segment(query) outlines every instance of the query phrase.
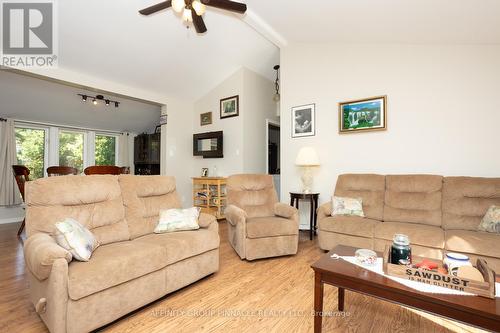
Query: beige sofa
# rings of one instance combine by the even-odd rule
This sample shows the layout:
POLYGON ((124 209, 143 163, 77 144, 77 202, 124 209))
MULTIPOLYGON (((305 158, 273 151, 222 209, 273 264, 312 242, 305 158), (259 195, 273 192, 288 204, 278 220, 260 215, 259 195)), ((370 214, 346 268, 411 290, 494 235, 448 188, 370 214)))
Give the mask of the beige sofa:
POLYGON ((279 203, 275 189, 272 176, 268 175, 248 174, 230 176, 227 181, 227 194, 228 206, 225 211, 225 215, 228 222, 228 240, 241 259, 252 260, 279 256, 296 254, 298 249, 299 221, 298 210, 284 203, 279 203))
POLYGON ((398 175, 346 174, 338 177, 335 192, 335 196, 358 197, 363 198, 363 208, 366 218, 341 216, 331 217, 331 203, 324 204, 318 210, 318 237, 320 249, 329 250, 338 245, 346 245, 383 251, 386 245, 392 244, 392 238, 395 233, 401 233, 409 235, 413 254, 439 259, 447 252, 457 252, 466 254, 473 258, 483 257, 495 271, 500 272, 500 234, 477 231, 478 226, 490 205, 500 205, 500 178, 446 177, 435 175, 398 175))
POLYGON ((26 223, 27 239, 23 245, 30 287, 30 296, 36 310, 51 332, 87 332, 107 324, 134 310, 217 271, 219 267, 219 245, 218 224, 212 216, 201 214, 199 230, 154 235, 153 230, 158 220, 160 209, 181 207, 173 177, 120 175, 122 176, 68 176, 40 179, 26 184, 26 202, 27 206, 26 223), (68 217, 73 218, 86 225, 102 245, 96 249, 88 262, 71 261, 71 254, 59 246, 51 236, 55 230, 54 223, 68 217))

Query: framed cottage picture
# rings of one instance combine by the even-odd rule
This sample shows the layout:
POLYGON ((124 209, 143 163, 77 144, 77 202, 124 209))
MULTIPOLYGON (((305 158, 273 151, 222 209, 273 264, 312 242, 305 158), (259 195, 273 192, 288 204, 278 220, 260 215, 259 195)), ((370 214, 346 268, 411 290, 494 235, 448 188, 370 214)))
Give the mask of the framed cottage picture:
POLYGON ((239 95, 235 96, 234 96, 223 99, 220 100, 220 117, 221 119, 239 116, 239 95))
POLYGON ((200 125, 203 126, 209 125, 212 124, 212 112, 208 112, 200 114, 200 125))
POLYGON ((307 104, 309 105, 298 106, 292 108, 292 138, 311 136, 315 136, 315 104, 307 104))
POLYGON ((364 99, 339 103, 339 134, 364 131, 385 130, 387 129, 387 96, 381 96, 364 99))

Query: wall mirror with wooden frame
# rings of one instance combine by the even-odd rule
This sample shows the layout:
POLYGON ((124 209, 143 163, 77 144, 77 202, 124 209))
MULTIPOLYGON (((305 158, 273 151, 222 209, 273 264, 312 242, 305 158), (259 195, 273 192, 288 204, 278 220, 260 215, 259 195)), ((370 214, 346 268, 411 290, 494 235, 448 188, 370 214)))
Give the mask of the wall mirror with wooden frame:
POLYGON ((222 130, 217 132, 211 132, 195 134, 193 136, 193 156, 201 156, 204 158, 223 158, 223 134, 222 130))

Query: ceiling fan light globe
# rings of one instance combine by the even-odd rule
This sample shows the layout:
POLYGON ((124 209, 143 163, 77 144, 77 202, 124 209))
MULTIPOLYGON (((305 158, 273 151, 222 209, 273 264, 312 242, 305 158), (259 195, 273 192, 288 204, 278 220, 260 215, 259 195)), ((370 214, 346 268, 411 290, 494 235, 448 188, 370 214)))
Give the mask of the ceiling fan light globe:
POLYGON ((188 22, 192 22, 192 14, 191 10, 187 9, 186 7, 183 12, 183 13, 182 17, 184 21, 188 22))
POLYGON ((205 13, 206 9, 206 6, 199 1, 197 0, 196 0, 192 2, 192 6, 195 11, 197 15, 201 16, 205 13))
POLYGON ((185 8, 185 4, 184 0, 172 0, 172 7, 175 12, 180 13, 181 13, 184 8, 185 8))

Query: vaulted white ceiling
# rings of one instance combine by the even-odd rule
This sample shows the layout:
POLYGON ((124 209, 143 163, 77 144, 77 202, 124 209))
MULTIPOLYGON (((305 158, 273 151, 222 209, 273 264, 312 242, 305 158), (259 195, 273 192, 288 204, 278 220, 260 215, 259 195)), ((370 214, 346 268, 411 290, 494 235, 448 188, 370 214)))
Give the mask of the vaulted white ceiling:
POLYGON ((496 0, 301 0, 246 0, 249 7, 268 23, 289 42, 312 43, 417 43, 464 44, 500 44, 500 1, 496 0))
POLYGON ((198 36, 193 29, 186 29, 180 18, 169 9, 147 17, 139 15, 138 10, 163 0, 65 0, 57 1, 59 13, 59 64, 62 69, 80 73, 159 95, 173 96, 187 100, 196 100, 243 65, 271 79, 275 76, 272 66, 279 62, 279 49, 270 40, 282 45, 289 43, 414 43, 467 44, 500 43, 500 0, 239 0, 248 4, 249 12, 245 17, 212 8, 208 9, 204 17, 209 32, 198 36))
POLYGON ((138 10, 160 2, 163 0, 66 0, 57 2, 59 13, 59 67, 101 78, 143 90, 190 100, 199 98, 239 68, 244 66, 271 79, 274 75, 273 66, 279 62, 279 51, 277 47, 257 33, 236 15, 212 8, 208 9, 204 17, 209 32, 203 35, 197 35, 194 29, 186 29, 179 17, 170 9, 146 17, 139 14, 138 10))

